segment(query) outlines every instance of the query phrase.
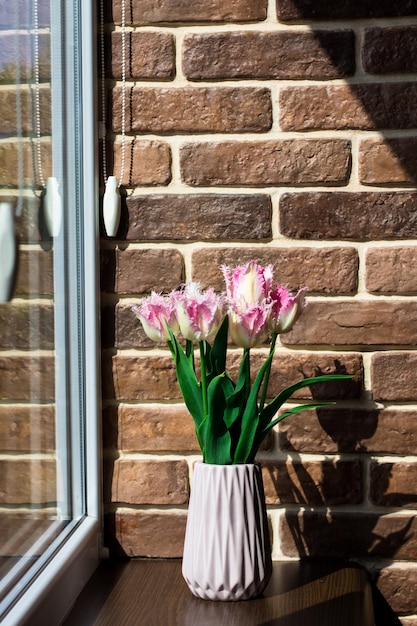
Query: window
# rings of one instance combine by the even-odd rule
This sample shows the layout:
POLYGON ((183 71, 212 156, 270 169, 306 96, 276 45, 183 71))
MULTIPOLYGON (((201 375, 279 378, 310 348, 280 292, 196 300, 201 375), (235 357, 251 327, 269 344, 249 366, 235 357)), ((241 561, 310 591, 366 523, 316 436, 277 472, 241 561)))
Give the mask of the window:
POLYGON ((98 416, 99 400, 97 330, 98 322, 97 245, 97 178, 96 174, 94 13, 91 4, 75 0, 23 0, 4 4, 0 12, 0 219, 0 375, 0 622, 4 617, 7 624, 58 623, 98 563, 100 540, 100 480, 98 416), (1 282, 9 271, 14 249, 9 243, 16 237, 17 253, 10 283, 1 282))

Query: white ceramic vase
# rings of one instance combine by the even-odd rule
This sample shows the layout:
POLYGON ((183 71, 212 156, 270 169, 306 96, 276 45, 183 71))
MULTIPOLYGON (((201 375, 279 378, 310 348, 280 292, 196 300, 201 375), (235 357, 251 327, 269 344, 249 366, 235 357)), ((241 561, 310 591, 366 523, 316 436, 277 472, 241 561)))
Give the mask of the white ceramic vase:
POLYGON ((270 580, 272 569, 271 553, 261 468, 255 464, 223 465, 212 465, 199 462, 195 466, 188 513, 184 549, 182 571, 185 580, 192 593, 199 598, 210 600, 235 601, 244 600, 261 595, 270 580))

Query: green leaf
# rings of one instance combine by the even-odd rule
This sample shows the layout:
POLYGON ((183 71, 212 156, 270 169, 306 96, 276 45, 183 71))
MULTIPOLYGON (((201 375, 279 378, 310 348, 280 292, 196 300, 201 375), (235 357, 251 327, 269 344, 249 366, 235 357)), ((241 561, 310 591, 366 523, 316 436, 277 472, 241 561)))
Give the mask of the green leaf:
POLYGON ((306 378, 284 389, 266 406, 262 412, 262 422, 266 425, 273 417, 279 409, 297 390, 314 384, 332 381, 335 380, 352 379, 353 375, 346 375, 333 374, 329 375, 322 375, 322 376, 306 378))
POLYGON ((215 376, 223 373, 226 369, 227 344, 228 340, 228 327, 229 323, 228 316, 226 315, 216 335, 210 354, 211 370, 215 376))
POLYGON ((168 342, 174 361, 176 368, 177 378, 184 401, 194 421, 197 432, 200 425, 204 418, 202 395, 201 389, 199 384, 192 364, 174 335, 169 328, 170 341, 168 342))
POLYGON ((260 369, 251 388, 242 417, 241 432, 239 440, 237 444, 234 456, 234 463, 246 463, 252 449, 255 436, 258 429, 258 407, 257 400, 259 392, 265 373, 269 367, 269 363, 274 355, 270 354, 260 369))
POLYGON ((231 439, 229 430, 225 422, 224 417, 226 406, 225 386, 228 387, 227 383, 225 384, 226 379, 224 375, 219 375, 212 380, 208 387, 208 414, 202 422, 198 430, 198 437, 203 442, 204 450, 204 462, 212 464, 230 464, 232 461, 230 453, 231 445, 231 439))

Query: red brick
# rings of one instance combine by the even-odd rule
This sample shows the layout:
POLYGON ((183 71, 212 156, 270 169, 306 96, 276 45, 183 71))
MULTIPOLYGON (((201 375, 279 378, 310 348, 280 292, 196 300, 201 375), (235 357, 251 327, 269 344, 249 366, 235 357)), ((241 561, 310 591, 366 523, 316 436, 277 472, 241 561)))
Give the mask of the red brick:
POLYGON ((103 417, 103 426, 105 434, 105 446, 118 449, 124 452, 200 452, 195 433, 194 423, 185 405, 152 405, 120 405, 116 407, 110 407, 105 410, 103 417))
POLYGON ((361 141, 359 145, 359 178, 362 183, 371 185, 390 184, 411 184, 417 182, 417 159, 416 155, 417 147, 417 139, 413 137, 404 137, 402 138, 366 139, 361 141))
POLYGON ((308 293, 351 294, 356 293, 357 289, 358 256, 356 250, 352 247, 329 248, 297 247, 285 248, 244 246, 244 248, 206 248, 196 249, 192 255, 192 280, 199 282, 205 288, 212 286, 219 291, 225 290, 223 275, 220 269, 221 265, 235 266, 245 263, 253 259, 262 265, 272 264, 274 268, 274 280, 292 290, 307 286, 308 293))
POLYGON ((0 450, 4 452, 8 451, 13 452, 41 452, 54 451, 56 446, 55 437, 55 412, 54 407, 46 405, 32 405, 28 406, 16 404, 12 406, 8 405, 0 405, 0 450))
POLYGON ((189 495, 188 474, 188 467, 186 461, 154 460, 138 460, 125 458, 115 460, 108 477, 109 484, 105 486, 105 490, 111 498, 111 502, 117 502, 129 504, 178 505, 187 503, 189 495))
POLYGON ((103 397, 108 399, 115 398, 122 400, 159 401, 180 399, 180 392, 176 380, 175 368, 171 356, 167 351, 166 356, 155 356, 145 355, 137 357, 123 355, 105 356, 103 363, 103 397))
POLYGON ((403 455, 414 455, 416 450, 417 432, 417 414, 415 410, 395 409, 371 410, 338 408, 332 409, 322 408, 315 411, 308 411, 297 417, 290 417, 282 421, 279 425, 278 441, 281 449, 294 451, 302 453, 320 453, 324 454, 342 452, 352 452, 379 453, 403 455))
MULTIPOLYGON (((164 32, 125 31, 125 50, 126 58, 125 71, 126 79, 153 79, 166 80, 174 78, 175 72, 175 47, 173 34, 164 32)), ((122 33, 118 31, 112 31, 110 45, 106 49, 111 57, 106 59, 110 76, 117 79, 122 78, 122 33)))
MULTIPOLYGON (((272 120, 272 107, 269 89, 258 87, 183 87, 178 88, 166 87, 145 87, 137 86, 132 88, 131 92, 126 100, 126 113, 127 127, 131 133, 145 132, 158 133, 188 132, 193 133, 221 132, 228 133, 264 132, 271 128, 272 120)), ((112 94, 112 110, 113 130, 116 134, 121 132, 122 87, 114 87, 112 94)))
POLYGON ((22 249, 19 250, 19 260, 17 270, 16 284, 14 290, 14 295, 31 295, 36 297, 39 295, 53 295, 53 255, 51 250, 45 250, 40 247, 28 250, 22 249))
POLYGON ((410 0, 404 3, 393 3, 389 0, 380 0, 377 4, 372 0, 342 0, 336 3, 330 3, 326 0, 276 0, 278 18, 283 21, 302 21, 314 19, 321 20, 351 19, 362 18, 392 17, 417 15, 417 2, 414 0, 410 0))
MULTIPOLYGON (((2 89, 0 92, 0 109, 2 113, 0 121, 0 134, 12 136, 17 135, 16 104, 16 91, 14 87, 9 89, 2 89)), ((40 111, 42 111, 40 129, 42 135, 47 135, 51 133, 51 97, 50 88, 41 85, 39 92, 40 111)), ((33 133, 32 114, 32 100, 29 90, 22 90, 21 95, 21 109, 22 133, 33 133)))
POLYGON ((11 356, 0 356, 0 400, 9 401, 28 401, 33 402, 54 400, 55 392, 54 358, 44 356, 40 357, 31 355, 23 356, 9 355, 11 356))
MULTIPOLYGON (((169 146, 166 142, 151 140, 140 140, 129 137, 125 138, 124 173, 122 183, 124 187, 132 187, 140 185, 144 186, 167 185, 171 179, 171 154, 169 146)), ((114 151, 113 160, 109 158, 109 168, 119 179, 122 168, 122 141, 116 141, 113 147, 114 151)))
POLYGON ((55 461, 46 459, 38 460, 15 457, 0 459, 0 473, 2 477, 2 485, 0 489, 0 504, 7 505, 55 504, 57 500, 56 483, 56 466, 55 461))
POLYGON ((364 240, 417 238, 417 194, 411 191, 391 192, 335 192, 316 192, 286 193, 281 196, 280 207, 280 223, 281 233, 288 237, 312 239, 343 239, 364 240))
POLYGON ((363 63, 365 71, 373 74, 402 73, 411 73, 417 71, 417 63, 416 59, 417 53, 417 27, 410 25, 405 26, 381 27, 365 28, 362 52, 363 63))
POLYGON ((347 301, 319 302, 310 301, 291 332, 282 336, 281 340, 287 345, 395 345, 410 345, 414 346, 417 342, 417 302, 401 300, 373 301, 347 301))
POLYGON ((16 303, 0 304, 0 349, 5 350, 54 349, 54 311, 52 306, 48 304, 16 303))
POLYGON ((298 87, 286 87, 281 89, 279 98, 280 112, 280 124, 282 130, 290 131, 359 129, 364 130, 391 129, 408 129, 417 127, 417 111, 414 105, 417 95, 417 84, 410 82, 388 82, 384 83, 316 86, 298 87), (397 107, 400 100, 402 107, 397 107))
POLYGON ((293 511, 287 510, 285 516, 281 517, 280 531, 281 545, 284 555, 292 557, 307 556, 323 558, 330 557, 336 557, 354 559, 366 557, 392 559, 415 559, 417 547, 417 519, 413 514, 393 515, 384 515, 359 512, 333 512, 293 511))
POLYGON ((415 490, 415 486, 417 477, 417 463, 409 462, 402 460, 398 460, 398 462, 391 462, 375 461, 370 463, 370 479, 369 496, 372 503, 378 506, 409 508, 414 508, 417 501, 417 495, 415 490))
MULTIPOLYGON (((267 10, 267 0, 241 0, 237 2, 233 0, 207 0, 203 3, 196 3, 191 0, 162 0, 157 3, 151 3, 147 0, 136 0, 131 5, 131 22, 138 24, 169 22, 232 22, 261 21, 266 18, 267 10)), ((120 23, 121 19, 121 0, 112 0, 113 14, 113 20, 120 23)))
POLYGON ((367 251, 366 260, 366 287, 368 291, 380 294, 408 294, 413 295, 417 294, 417 247, 405 246, 403 247, 371 248, 367 251))
MULTIPOLYGON (((414 563, 396 563, 383 568, 378 572, 377 579, 377 586, 384 598, 396 615, 405 615, 415 613, 417 604, 417 597, 416 593, 417 587, 417 569, 414 563)), ((411 626, 412 622, 405 622, 411 626)))
POLYGON ((123 556, 132 557, 167 558, 178 558, 182 557, 187 515, 185 511, 180 513, 168 511, 159 513, 147 511, 137 511, 124 509, 105 516, 106 539, 106 545, 110 547, 111 555, 117 557, 123 556))
POLYGON ((183 52, 183 66, 186 77, 191 80, 250 78, 257 79, 275 79, 338 78, 351 75, 354 71, 354 39, 352 31, 344 30, 334 31, 297 31, 258 32, 238 31, 223 33, 197 34, 185 35, 183 52))
POLYGON ((126 240, 159 241, 205 241, 268 240, 272 237, 271 218, 272 211, 271 200, 268 195, 236 195, 198 194, 170 195, 132 196, 128 198, 129 223, 126 236, 126 240))
MULTIPOLYGON (((33 159, 32 150, 29 142, 22 142, 20 149, 16 141, 0 142, 0 184, 5 187, 17 186, 20 184, 19 175, 19 160, 21 159, 24 183, 33 187, 34 183, 33 164, 33 159)), ((41 154, 43 175, 45 179, 52 174, 52 150, 50 138, 42 139, 41 146, 41 154)), ((40 183, 39 176, 36 183, 40 183)), ((35 201, 39 204, 39 199, 35 201)))
POLYGON ((401 351, 397 352, 386 352, 373 355, 371 365, 373 399, 376 401, 412 402, 417 400, 417 386, 416 382, 417 360, 417 353, 401 351))
POLYGON ((136 294, 146 296, 153 290, 160 292, 168 292, 179 287, 184 279, 184 267, 181 253, 173 249, 137 249, 129 247, 124 249, 118 248, 111 250, 103 250, 102 255, 101 269, 102 289, 107 292, 136 294))
POLYGON ((263 462, 263 478, 267 505, 288 504, 305 504, 310 506, 348 504, 357 504, 362 501, 361 466, 359 461, 288 461, 263 462))
POLYGON ((287 140, 248 142, 229 141, 218 143, 192 143, 182 146, 180 151, 182 179, 189 185, 200 186, 227 185, 269 185, 292 184, 326 184, 347 183, 350 173, 350 142, 342 140, 300 140, 287 140))

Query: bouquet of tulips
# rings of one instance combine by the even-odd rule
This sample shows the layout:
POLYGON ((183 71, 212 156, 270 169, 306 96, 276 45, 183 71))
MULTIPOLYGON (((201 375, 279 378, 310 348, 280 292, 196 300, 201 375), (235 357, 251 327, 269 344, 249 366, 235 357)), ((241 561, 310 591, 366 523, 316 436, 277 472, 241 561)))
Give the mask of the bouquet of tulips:
POLYGON ((212 288, 202 291, 198 283, 187 283, 180 289, 165 297, 154 292, 133 309, 150 339, 157 342, 166 341, 174 359, 178 381, 184 401, 194 421, 197 439, 203 455, 203 462, 213 464, 229 464, 252 463, 263 439, 276 424, 290 415, 308 409, 316 408, 329 403, 304 404, 287 409, 277 416, 278 409, 299 389, 320 382, 352 377, 345 375, 326 375, 304 379, 283 390, 272 400, 267 401, 269 378, 278 335, 290 331, 305 306, 305 289, 300 289, 294 296, 282 285, 273 285, 272 265, 260 266, 253 260, 232 270, 226 266, 222 267, 226 288, 225 292, 217 295, 212 288), (226 360, 229 334, 232 342, 244 350, 235 382, 226 370, 226 360), (270 341, 269 355, 252 381, 250 363, 250 349, 266 342, 270 341), (199 348, 199 376, 196 368, 194 351, 195 345, 199 348), (184 347, 177 338, 180 332, 184 340, 184 347))

